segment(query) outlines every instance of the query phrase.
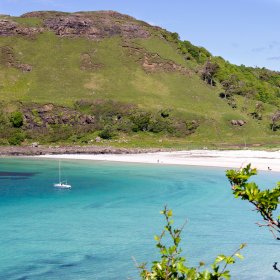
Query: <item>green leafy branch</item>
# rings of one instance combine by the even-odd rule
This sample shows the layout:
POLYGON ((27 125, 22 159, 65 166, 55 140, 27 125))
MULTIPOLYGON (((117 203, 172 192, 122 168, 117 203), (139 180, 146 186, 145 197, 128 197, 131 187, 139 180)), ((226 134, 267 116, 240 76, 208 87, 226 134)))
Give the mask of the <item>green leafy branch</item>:
POLYGON ((240 252, 245 246, 243 243, 231 256, 219 255, 211 265, 212 271, 207 269, 201 270, 205 266, 205 262, 200 262, 198 267, 188 267, 186 264, 186 260, 182 255, 181 257, 182 250, 179 246, 181 241, 181 234, 186 222, 181 228, 177 229, 172 227, 174 221, 172 220, 173 212, 165 206, 161 213, 165 218, 166 224, 161 234, 154 237, 157 243, 156 245, 160 252, 161 257, 159 261, 154 261, 150 270, 146 268, 146 263, 139 265, 137 265, 140 271, 141 280, 207 280, 230 279, 230 272, 227 268, 229 264, 234 264, 237 258, 244 259, 240 252), (171 244, 169 247, 163 243, 163 238, 167 235, 171 240, 171 244))
POLYGON ((257 171, 255 168, 251 168, 251 163, 245 167, 239 170, 227 170, 226 175, 228 178, 232 187, 233 193, 236 198, 240 198, 248 201, 255 206, 256 211, 260 213, 265 223, 264 224, 256 223, 261 227, 267 226, 273 235, 277 240, 280 240, 280 214, 275 218, 275 212, 280 202, 280 181, 274 189, 260 190, 259 187, 253 182, 248 182, 251 176, 257 175, 257 171))

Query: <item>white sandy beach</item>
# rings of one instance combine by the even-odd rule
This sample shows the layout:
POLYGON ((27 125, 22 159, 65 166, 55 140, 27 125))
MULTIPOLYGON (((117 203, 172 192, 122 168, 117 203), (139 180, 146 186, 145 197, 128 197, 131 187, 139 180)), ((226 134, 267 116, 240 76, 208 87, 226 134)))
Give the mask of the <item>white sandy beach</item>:
POLYGON ((250 163, 259 170, 268 170, 280 172, 280 151, 271 152, 265 151, 239 150, 224 151, 210 150, 191 150, 189 151, 164 152, 137 154, 71 154, 49 155, 43 155, 39 157, 48 158, 73 159, 84 160, 107 161, 141 163, 168 164, 182 165, 199 166, 221 167, 234 168, 238 168, 243 167, 250 163))

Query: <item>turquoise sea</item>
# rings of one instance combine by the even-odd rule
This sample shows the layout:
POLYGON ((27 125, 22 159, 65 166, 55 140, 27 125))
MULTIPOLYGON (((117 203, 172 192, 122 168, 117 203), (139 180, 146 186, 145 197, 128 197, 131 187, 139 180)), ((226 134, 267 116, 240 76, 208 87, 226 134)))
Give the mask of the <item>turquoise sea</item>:
MULTIPOLYGON (((138 263, 156 260, 158 256, 153 236, 160 233, 164 224, 163 218, 159 213, 166 203, 173 210, 176 225, 180 226, 187 219, 187 223, 183 235, 182 248, 190 264, 197 265, 199 261, 211 262, 218 253, 230 254, 244 242, 249 244, 242 252, 245 257, 244 261, 238 261, 232 268, 233 279, 280 279, 280 273, 275 272, 272 267, 275 261, 280 261, 279 242, 275 241, 267 229, 256 227, 255 222, 260 220, 258 216, 247 203, 233 198, 223 168, 215 168, 114 163, 85 161, 62 161, 62 174, 74 188, 70 190, 57 190, 52 187, 57 180, 59 163, 55 160, 37 159, 1 158, 0 166, 0 280, 56 280, 65 279, 69 280, 108 279, 139 279, 132 257, 136 259, 138 263)), ((271 188, 280 179, 280 173, 261 172, 255 179, 259 183, 271 188)))

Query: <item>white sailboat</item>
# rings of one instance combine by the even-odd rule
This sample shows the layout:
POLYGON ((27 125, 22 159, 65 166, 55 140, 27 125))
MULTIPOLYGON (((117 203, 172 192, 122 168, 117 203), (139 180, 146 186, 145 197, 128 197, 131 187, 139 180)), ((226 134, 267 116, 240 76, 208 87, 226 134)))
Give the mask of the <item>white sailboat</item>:
POLYGON ((69 183, 68 185, 66 180, 66 182, 61 181, 61 163, 59 159, 59 183, 55 183, 54 186, 56 188, 65 189, 69 189, 72 187, 69 183))

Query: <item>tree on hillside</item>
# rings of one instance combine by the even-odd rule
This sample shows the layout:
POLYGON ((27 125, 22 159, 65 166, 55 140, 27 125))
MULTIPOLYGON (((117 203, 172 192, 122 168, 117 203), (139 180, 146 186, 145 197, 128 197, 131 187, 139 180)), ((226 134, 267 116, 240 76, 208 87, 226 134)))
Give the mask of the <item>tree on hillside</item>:
POLYGON ((271 127, 272 131, 275 131, 279 129, 280 128, 280 124, 277 123, 280 121, 280 110, 278 110, 272 115, 271 122, 272 120, 271 127))
POLYGON ((204 64, 204 65, 201 71, 201 76, 203 80, 212 86, 216 86, 215 85, 214 77, 217 72, 219 69, 219 65, 216 63, 214 63, 209 60, 204 64))
POLYGON ((238 82, 239 82, 236 76, 235 75, 231 75, 228 79, 222 81, 221 83, 225 91, 226 96, 231 96, 236 93, 236 90, 238 82))
POLYGON ((255 106, 255 108, 254 112, 251 113, 251 114, 253 118, 258 120, 262 120, 262 114, 264 110, 264 107, 262 102, 257 102, 255 106))

